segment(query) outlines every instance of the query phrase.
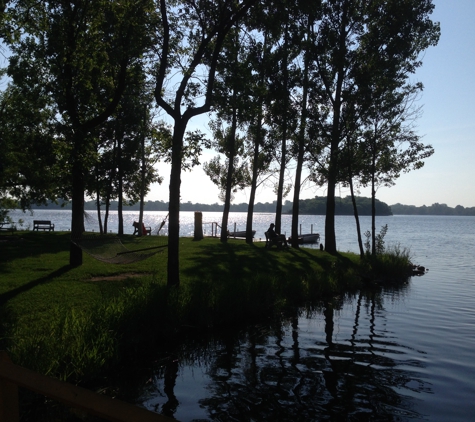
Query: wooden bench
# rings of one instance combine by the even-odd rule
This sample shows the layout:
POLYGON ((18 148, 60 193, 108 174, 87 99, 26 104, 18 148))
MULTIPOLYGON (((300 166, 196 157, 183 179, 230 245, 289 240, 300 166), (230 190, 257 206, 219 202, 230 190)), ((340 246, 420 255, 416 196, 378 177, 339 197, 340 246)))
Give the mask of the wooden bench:
POLYGON ((266 239, 266 243, 265 247, 268 248, 270 248, 275 245, 278 249, 282 248, 282 242, 283 244, 282 238, 279 237, 279 236, 272 238, 270 238, 268 233, 266 230, 265 235, 266 239))
POLYGON ((33 231, 37 231, 41 230, 46 231, 46 230, 50 231, 54 231, 54 224, 50 223, 52 222, 48 220, 34 220, 33 223, 33 231))
MULTIPOLYGON (((151 235, 151 227, 146 227, 142 222, 142 234, 145 235, 151 235)), ((139 234, 139 222, 134 221, 133 223, 134 231, 133 235, 139 234)))

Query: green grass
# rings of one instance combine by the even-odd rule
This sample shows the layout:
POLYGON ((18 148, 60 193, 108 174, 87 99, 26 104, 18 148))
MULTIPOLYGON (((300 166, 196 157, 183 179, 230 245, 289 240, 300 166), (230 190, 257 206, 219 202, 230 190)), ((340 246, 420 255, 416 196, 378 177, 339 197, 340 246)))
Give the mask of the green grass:
MULTIPOLYGON (((263 243, 247 244, 239 240, 231 240, 225 245, 217 239, 196 240, 180 238, 180 288, 166 289, 167 249, 135 264, 119 265, 103 263, 85 254, 83 265, 75 268, 69 267, 69 234, 21 232, 15 236, 16 241, 0 242, 0 348, 7 350, 13 361, 28 368, 72 382, 84 382, 101 376, 104 372, 127 359, 134 357, 166 338, 179 334, 183 328, 199 331, 241 325, 271 317, 287 309, 357 289, 363 284, 360 275, 363 267, 357 256, 350 254, 331 255, 315 249, 266 250, 263 243)), ((164 239, 157 236, 138 237, 124 236, 122 240, 131 250, 159 245, 164 239)))

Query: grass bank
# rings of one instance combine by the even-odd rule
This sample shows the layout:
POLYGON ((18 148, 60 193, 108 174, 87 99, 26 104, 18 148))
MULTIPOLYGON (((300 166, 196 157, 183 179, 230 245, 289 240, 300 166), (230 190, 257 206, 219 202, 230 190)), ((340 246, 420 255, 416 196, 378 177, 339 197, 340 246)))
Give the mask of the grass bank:
MULTIPOLYGON (((166 249, 143 261, 124 265, 106 264, 85 254, 83 265, 75 268, 69 267, 69 233, 55 233, 19 232, 8 241, 0 241, 0 348, 6 350, 14 362, 36 371, 76 383, 83 383, 94 379, 121 362, 134 357, 156 344, 179 334, 183 329, 199 331, 239 325, 271 317, 286 309, 360 288, 371 272, 370 262, 361 263, 358 256, 351 254, 331 255, 316 249, 266 250, 263 243, 246 244, 239 240, 230 240, 226 245, 209 238, 198 242, 188 238, 181 238, 180 253, 181 286, 177 289, 166 289, 167 254, 166 249)), ((140 249, 159 245, 164 240, 156 235, 139 238, 128 235, 121 239, 129 249, 140 249)))

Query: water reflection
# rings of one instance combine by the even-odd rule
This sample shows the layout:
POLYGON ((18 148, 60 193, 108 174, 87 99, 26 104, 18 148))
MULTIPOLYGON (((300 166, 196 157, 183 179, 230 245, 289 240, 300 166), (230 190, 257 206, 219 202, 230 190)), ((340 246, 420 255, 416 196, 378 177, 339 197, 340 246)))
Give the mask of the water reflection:
POLYGON ((431 391, 420 377, 421 361, 417 356, 420 352, 400 343, 389 329, 384 300, 392 301, 404 296, 404 290, 360 292, 356 297, 326 301, 315 308, 300 310, 276 323, 260 325, 238 333, 233 333, 203 344, 192 353, 186 352, 177 360, 170 359, 167 364, 158 368, 155 377, 155 392, 142 397, 142 402, 146 407, 181 420, 205 420, 234 421, 269 420, 289 421, 302 420, 392 420, 425 419, 414 410, 417 393, 431 391))

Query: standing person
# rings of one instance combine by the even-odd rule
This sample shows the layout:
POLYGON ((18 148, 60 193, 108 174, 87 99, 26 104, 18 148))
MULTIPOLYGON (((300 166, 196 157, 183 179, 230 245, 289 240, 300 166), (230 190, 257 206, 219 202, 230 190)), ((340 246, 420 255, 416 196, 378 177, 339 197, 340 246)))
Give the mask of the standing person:
POLYGON ((279 234, 276 233, 274 227, 275 227, 275 223, 271 223, 267 232, 268 236, 268 238, 272 241, 281 241, 283 242, 285 247, 288 247, 287 241, 285 237, 285 235, 279 234))

